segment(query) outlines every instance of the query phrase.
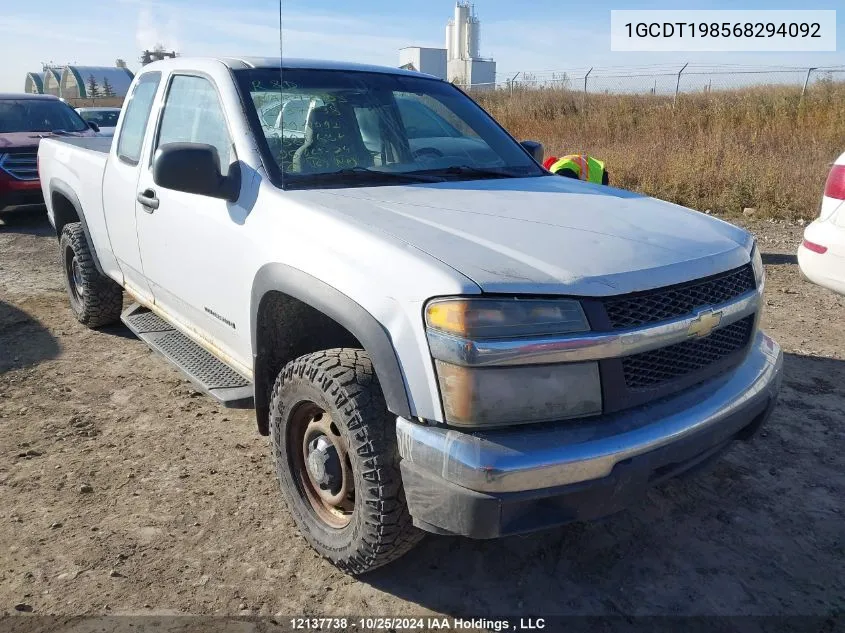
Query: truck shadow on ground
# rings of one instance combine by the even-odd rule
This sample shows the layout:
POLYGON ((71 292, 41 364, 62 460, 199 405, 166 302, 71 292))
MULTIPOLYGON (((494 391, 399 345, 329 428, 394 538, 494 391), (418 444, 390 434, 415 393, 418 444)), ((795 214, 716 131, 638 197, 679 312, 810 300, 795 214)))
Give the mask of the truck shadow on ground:
POLYGON ((13 209, 0 212, 0 233, 15 233, 39 236, 51 236, 55 235, 54 231, 47 218, 46 206, 41 205, 20 207, 13 209))
POLYGON ((57 357, 61 350, 59 343, 47 329, 38 321, 22 310, 10 304, 0 300, 0 375, 11 370, 34 366, 43 361, 57 357))
POLYGON ((767 426, 749 442, 737 442, 713 467, 690 478, 672 480, 651 491, 628 510, 598 522, 571 524, 551 531, 493 541, 475 541, 454 537, 429 537, 401 561, 361 578, 365 583, 430 609, 462 617, 568 614, 616 615, 647 614, 828 614, 845 606, 845 577, 841 572, 845 559, 842 537, 842 518, 845 513, 845 435, 840 422, 845 414, 845 361, 787 354, 781 399, 767 426))
POLYGON ((761 257, 764 265, 797 265, 797 254, 769 253, 762 253, 761 257))

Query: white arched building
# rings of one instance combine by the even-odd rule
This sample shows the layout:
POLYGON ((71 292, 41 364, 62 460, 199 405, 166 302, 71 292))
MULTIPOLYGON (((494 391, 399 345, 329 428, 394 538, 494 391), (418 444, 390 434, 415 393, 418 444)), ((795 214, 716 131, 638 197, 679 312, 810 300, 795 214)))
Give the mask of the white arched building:
POLYGON ((48 66, 43 72, 31 72, 26 75, 24 91, 33 94, 48 94, 67 99, 82 98, 91 99, 101 97, 121 98, 125 97, 134 76, 132 72, 122 67, 112 67, 67 65, 61 68, 48 66))
POLYGON ((24 91, 29 94, 44 94, 44 82, 45 72, 30 72, 32 73, 27 73, 24 91))
POLYGON ((134 76, 128 69, 120 67, 79 66, 70 65, 64 67, 61 74, 60 95, 64 99, 81 98, 114 97, 125 97, 134 76))
POLYGON ((60 86, 61 78, 59 73, 60 72, 53 68, 48 68, 44 71, 43 86, 43 93, 55 96, 60 96, 60 86))

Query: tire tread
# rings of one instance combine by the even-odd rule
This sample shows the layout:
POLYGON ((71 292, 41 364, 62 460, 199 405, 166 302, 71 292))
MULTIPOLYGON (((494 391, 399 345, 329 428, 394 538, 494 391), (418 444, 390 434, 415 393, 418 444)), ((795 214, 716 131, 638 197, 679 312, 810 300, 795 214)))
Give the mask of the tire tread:
POLYGON ((67 223, 63 228, 60 240, 61 263, 63 267, 66 247, 71 247, 79 263, 86 291, 84 295, 82 309, 78 311, 74 309, 74 313, 78 321, 91 329, 112 324, 119 320, 123 301, 122 289, 116 282, 98 272, 81 222, 67 223))
MULTIPOLYGON (((283 368, 275 382, 271 398, 271 442, 279 441, 275 418, 282 412, 280 394, 284 386, 297 379, 306 379, 319 388, 346 418, 345 425, 349 433, 350 449, 355 451, 364 467, 360 476, 367 484, 364 490, 356 490, 356 496, 363 498, 356 508, 364 512, 363 529, 353 552, 330 551, 323 543, 315 543, 311 532, 303 527, 293 503, 288 503, 304 535, 319 552, 346 573, 358 575, 392 562, 412 549, 425 534, 413 526, 404 497, 399 466, 399 456, 395 433, 395 418, 388 412, 368 354, 363 349, 337 348, 307 354, 292 361, 283 368)), ((284 491, 289 495, 298 493, 294 491, 284 491)))

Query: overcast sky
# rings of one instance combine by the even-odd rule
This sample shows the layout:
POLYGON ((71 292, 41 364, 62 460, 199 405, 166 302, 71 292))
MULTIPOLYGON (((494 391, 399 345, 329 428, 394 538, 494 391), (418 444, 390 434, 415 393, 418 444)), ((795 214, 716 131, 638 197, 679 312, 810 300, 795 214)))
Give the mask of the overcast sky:
MULTIPOLYGON (((137 69, 139 52, 160 43, 185 55, 278 55, 278 0, 173 0, 156 2, 143 0, 91 0, 81 3, 58 0, 31 0, 27 2, 4 2, 0 24, 0 49, 4 61, 0 68, 0 91, 21 91, 27 71, 39 71, 43 62, 112 65, 116 58, 125 58, 133 70, 137 69)), ((622 0, 613 3, 548 0, 517 2, 510 0, 476 0, 476 11, 482 21, 481 54, 496 58, 500 81, 518 71, 538 72, 588 67, 639 65, 643 64, 722 63, 803 66, 845 65, 845 9, 840 0, 800 3, 803 9, 838 9, 838 51, 834 53, 715 53, 703 54, 663 53, 615 53, 610 51, 609 25, 611 8, 676 9, 678 3, 622 0)), ((455 6, 451 0, 420 0, 413 2, 378 0, 283 0, 285 55, 398 65, 398 48, 410 45, 443 47, 445 24, 455 6)), ((682 8, 797 9, 795 0, 751 0, 738 6, 736 2, 687 2, 682 8)))

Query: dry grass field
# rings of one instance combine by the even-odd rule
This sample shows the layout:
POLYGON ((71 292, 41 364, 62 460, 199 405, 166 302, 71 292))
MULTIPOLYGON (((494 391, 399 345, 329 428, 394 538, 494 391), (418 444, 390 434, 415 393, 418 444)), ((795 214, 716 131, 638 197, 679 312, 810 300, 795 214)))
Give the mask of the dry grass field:
POLYGON ((799 87, 766 87, 688 95, 681 94, 674 109, 670 98, 660 96, 591 94, 557 89, 518 90, 513 94, 503 91, 472 95, 517 138, 543 141, 547 156, 583 151, 607 161, 612 184, 715 214, 732 215, 748 207, 757 208, 758 216, 786 219, 811 219, 816 215, 823 186, 831 162, 845 149, 845 83, 821 82, 810 89, 802 100, 799 87))

